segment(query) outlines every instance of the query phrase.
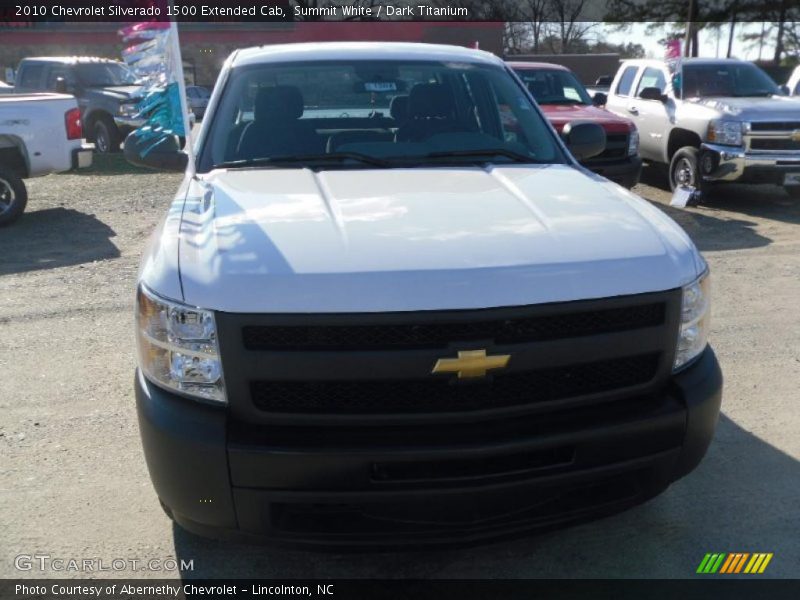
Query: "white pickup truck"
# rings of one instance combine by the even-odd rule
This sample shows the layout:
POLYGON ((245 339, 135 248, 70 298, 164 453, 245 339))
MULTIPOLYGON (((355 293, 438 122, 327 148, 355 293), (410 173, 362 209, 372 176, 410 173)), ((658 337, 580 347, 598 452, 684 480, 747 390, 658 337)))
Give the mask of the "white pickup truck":
POLYGON ((10 223, 21 215, 27 203, 27 191, 22 179, 91 166, 92 149, 84 145, 80 114, 76 99, 72 96, 55 94, 0 95, 0 226, 10 223))
POLYGON ((709 269, 689 237, 659 209, 576 162, 604 151, 605 135, 601 125, 580 120, 565 124, 559 136, 509 66, 487 52, 426 44, 331 43, 265 46, 237 51, 224 65, 199 136, 195 161, 179 155, 177 140, 128 135, 124 154, 138 164, 186 169, 184 181, 143 257, 137 296, 138 367, 135 384, 140 430, 151 478, 165 511, 188 530, 212 536, 330 545, 371 546, 473 541, 607 514, 649 499, 697 466, 711 441, 721 403, 722 374, 708 342, 709 269))

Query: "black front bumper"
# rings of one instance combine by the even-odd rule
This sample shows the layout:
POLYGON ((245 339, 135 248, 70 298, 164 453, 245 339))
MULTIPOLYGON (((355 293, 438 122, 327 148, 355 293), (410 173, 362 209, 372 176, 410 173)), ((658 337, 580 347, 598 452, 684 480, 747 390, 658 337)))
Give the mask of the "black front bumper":
POLYGON ((490 425, 477 422, 479 444, 466 439, 441 443, 423 431, 405 443, 395 438, 389 425, 367 438, 340 432, 350 444, 332 443, 314 428, 250 427, 234 423, 226 409, 203 405, 162 390, 136 374, 136 394, 140 429, 148 468, 158 496, 181 526, 198 534, 227 539, 268 540, 300 545, 372 547, 476 542, 524 531, 540 530, 614 513, 649 499, 696 467, 711 442, 720 410, 722 377, 715 355, 710 348, 694 364, 672 378, 660 393, 576 411, 560 422, 543 424, 541 417, 526 424, 520 419, 515 434, 490 435, 490 425))
POLYGON ((642 167, 642 159, 637 155, 622 160, 610 162, 604 161, 587 161, 583 164, 587 169, 608 179, 628 189, 630 189, 639 183, 642 167))

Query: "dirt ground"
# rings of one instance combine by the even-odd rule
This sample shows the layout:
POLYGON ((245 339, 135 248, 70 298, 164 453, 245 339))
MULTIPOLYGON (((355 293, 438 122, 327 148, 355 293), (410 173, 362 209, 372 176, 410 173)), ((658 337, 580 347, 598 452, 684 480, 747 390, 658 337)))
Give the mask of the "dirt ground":
POLYGON ((181 177, 132 171, 116 161, 103 161, 99 167, 80 174, 54 175, 29 182, 30 202, 27 212, 17 224, 0 231, 0 577, 75 577, 87 573, 15 569, 15 556, 45 554, 54 558, 155 559, 174 557, 193 561, 193 570, 167 572, 129 569, 104 575, 147 577, 396 577, 401 578, 690 577, 706 552, 774 552, 766 577, 797 577, 800 572, 800 252, 800 205, 775 187, 728 187, 701 207, 678 210, 666 206, 670 194, 648 184, 635 190, 676 219, 690 234, 711 264, 713 276, 712 340, 726 377, 722 416, 714 443, 700 468, 653 501, 618 516, 552 533, 462 550, 370 555, 309 553, 227 544, 199 539, 174 528, 161 511, 149 480, 139 442, 132 386, 134 365, 133 296, 139 257, 149 233, 162 215, 181 177))

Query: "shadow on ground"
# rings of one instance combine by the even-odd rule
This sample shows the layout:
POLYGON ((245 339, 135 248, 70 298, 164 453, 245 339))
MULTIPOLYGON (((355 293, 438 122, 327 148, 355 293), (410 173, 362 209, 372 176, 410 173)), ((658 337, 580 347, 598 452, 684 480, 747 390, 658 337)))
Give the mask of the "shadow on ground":
POLYGON ((24 213, 14 225, 0 230, 0 275, 75 265, 120 257, 120 252, 110 239, 116 235, 113 229, 92 215, 68 208, 59 207, 24 213))
POLYGON ((152 175, 155 171, 135 166, 126 161, 122 153, 104 154, 94 153, 91 167, 66 172, 63 174, 88 176, 121 175, 133 175, 148 174, 152 175))
POLYGON ((712 447, 700 467, 651 502, 606 519, 550 533, 461 550, 363 554, 306 552, 205 540, 174 527, 174 542, 177 559, 193 560, 194 570, 181 573, 184 578, 471 578, 593 578, 620 577, 677 578, 692 577, 706 552, 774 552, 766 577, 795 577, 800 551, 794 531, 800 519, 800 463, 722 415, 712 447))

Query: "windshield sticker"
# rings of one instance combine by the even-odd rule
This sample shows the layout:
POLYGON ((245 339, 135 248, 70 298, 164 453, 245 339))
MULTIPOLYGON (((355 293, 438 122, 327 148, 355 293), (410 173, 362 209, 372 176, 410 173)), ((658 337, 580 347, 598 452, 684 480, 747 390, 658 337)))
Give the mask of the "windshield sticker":
POLYGON ((395 82, 365 82, 364 87, 365 91, 370 92, 392 92, 397 90, 397 86, 395 82))

